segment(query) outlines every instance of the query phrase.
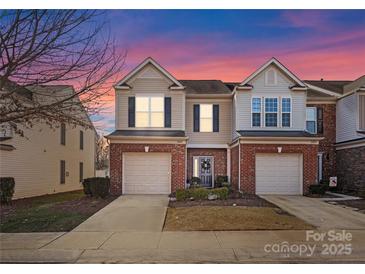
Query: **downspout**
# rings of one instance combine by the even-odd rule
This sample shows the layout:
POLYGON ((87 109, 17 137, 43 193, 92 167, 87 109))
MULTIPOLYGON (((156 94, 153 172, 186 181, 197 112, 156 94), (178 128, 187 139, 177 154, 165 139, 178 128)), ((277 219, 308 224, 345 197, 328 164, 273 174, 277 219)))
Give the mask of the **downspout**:
POLYGON ((239 154, 238 165, 238 170, 239 168, 238 173, 238 191, 241 192, 240 181, 241 175, 241 171, 240 167, 241 163, 241 151, 240 144, 240 140, 238 139, 239 154))

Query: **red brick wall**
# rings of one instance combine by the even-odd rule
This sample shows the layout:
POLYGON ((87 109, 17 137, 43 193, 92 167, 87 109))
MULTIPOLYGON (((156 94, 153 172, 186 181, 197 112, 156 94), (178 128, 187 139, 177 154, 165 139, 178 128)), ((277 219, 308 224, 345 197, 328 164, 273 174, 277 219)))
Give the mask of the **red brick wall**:
POLYGON ((277 147, 282 147, 282 153, 299 153, 303 154, 303 192, 305 195, 308 191, 308 186, 316 182, 317 163, 317 159, 318 145, 301 145, 297 144, 293 145, 277 144, 241 144, 241 167, 240 165, 241 172, 240 183, 242 192, 254 194, 255 192, 255 157, 256 153, 277 153, 277 147))
POLYGON ((316 134, 320 137, 325 137, 325 139, 321 140, 319 144, 318 152, 323 152, 323 160, 322 158, 323 166, 323 170, 322 172, 323 176, 323 180, 328 182, 330 177, 336 175, 336 151, 334 145, 336 141, 336 104, 308 104, 307 107, 321 107, 323 110, 323 134, 316 134))
POLYGON ((231 184, 233 188, 234 189, 238 190, 239 171, 239 146, 237 145, 231 149, 231 184))
POLYGON ((122 152, 145 152, 145 146, 149 146, 149 153, 158 152, 166 152, 171 153, 171 189, 173 193, 177 189, 181 189, 185 188, 185 154, 186 144, 122 144, 110 143, 110 166, 111 188, 111 193, 114 195, 122 195, 122 152))
POLYGON ((193 174, 193 157, 196 156, 213 156, 214 158, 214 175, 215 177, 220 175, 225 176, 227 175, 227 149, 223 149, 203 148, 191 148, 187 149, 187 171, 188 179, 192 178, 193 174))

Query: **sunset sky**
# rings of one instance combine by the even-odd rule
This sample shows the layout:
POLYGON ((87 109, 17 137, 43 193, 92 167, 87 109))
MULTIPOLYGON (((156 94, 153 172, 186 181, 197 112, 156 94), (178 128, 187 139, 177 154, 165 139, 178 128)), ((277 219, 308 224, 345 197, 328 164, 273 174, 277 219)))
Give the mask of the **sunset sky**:
MULTIPOLYGON (((127 50, 125 74, 150 55, 178 79, 220 79, 226 81, 241 81, 274 55, 301 79, 351 80, 365 74, 365 10, 222 10, 113 10, 106 13, 106 18, 121 50, 127 50)), ((107 132, 114 130, 114 98, 111 96, 107 98, 107 107, 99 117, 94 117, 97 128, 107 132)))

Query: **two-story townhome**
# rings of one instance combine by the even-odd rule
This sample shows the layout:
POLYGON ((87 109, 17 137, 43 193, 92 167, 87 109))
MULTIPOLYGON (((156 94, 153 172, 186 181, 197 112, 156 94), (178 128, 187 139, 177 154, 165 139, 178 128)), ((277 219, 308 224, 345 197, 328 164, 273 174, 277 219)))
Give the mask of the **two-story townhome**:
POLYGON ((151 58, 148 58, 115 85, 116 130, 108 136, 110 143, 110 168, 112 184, 112 193, 117 194, 147 194, 152 193, 167 194, 185 186, 192 177, 199 177, 204 187, 214 187, 215 179, 218 175, 227 175, 234 188, 246 193, 269 194, 306 194, 310 185, 336 174, 336 152, 335 148, 336 124, 336 99, 330 94, 310 87, 274 58, 264 64, 243 81, 238 83, 225 83, 219 80, 178 80, 151 58))
MULTIPOLYGON (((322 100, 319 105, 313 106, 324 106, 323 118, 328 120, 323 125, 327 130, 328 134, 324 140, 319 143, 324 145, 322 147, 323 156, 320 161, 327 161, 332 166, 330 174, 336 174, 338 178, 338 184, 340 188, 347 192, 357 193, 365 190, 365 75, 353 81, 306 81, 307 86, 315 93, 321 94, 322 98, 328 97, 322 100), (330 150, 325 149, 330 147, 333 144, 330 150), (335 155, 335 161, 332 155, 335 155)), ((323 173, 326 172, 325 166, 323 173)))
MULTIPOLYGON (((76 126, 68 123, 63 123, 52 128, 44 122, 33 121, 33 126, 30 128, 17 127, 23 131, 23 136, 13 132, 12 128, 7 124, 0 125, 0 177, 14 177, 15 181, 15 190, 14 197, 15 199, 76 190, 81 189, 83 178, 92 177, 95 175, 95 150, 96 132, 84 108, 79 108, 81 110, 70 114, 77 115, 89 126, 87 127, 76 126)), ((49 86, 23 87, 19 93, 23 100, 36 100, 39 102, 51 100, 53 98, 74 92, 72 86, 49 86)))

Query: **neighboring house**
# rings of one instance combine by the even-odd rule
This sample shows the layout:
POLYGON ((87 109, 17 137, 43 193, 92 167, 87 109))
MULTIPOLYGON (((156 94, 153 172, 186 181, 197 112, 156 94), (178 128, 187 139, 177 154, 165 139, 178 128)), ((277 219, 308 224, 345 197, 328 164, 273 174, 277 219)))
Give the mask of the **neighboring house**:
MULTIPOLYGON (((85 110, 83 109, 75 115, 82 115, 82 119, 92 127, 87 128, 65 124, 51 128, 45 123, 34 122, 33 128, 27 129, 23 129, 24 133, 24 137, 12 132, 9 126, 5 124, 1 125, 0 132, 0 177, 15 177, 15 190, 14 199, 75 190, 83 188, 81 182, 83 178, 92 177, 95 175, 95 150, 96 132, 85 110)), ((54 93, 54 96, 61 96, 66 93, 74 92, 72 86, 38 86, 27 89, 23 89, 29 95, 27 99, 32 100, 37 96, 38 101, 49 100, 49 93, 54 93)))
POLYGON ((335 144, 332 149, 336 152, 331 151, 331 155, 335 155, 337 161, 333 160, 333 156, 330 156, 330 161, 336 171, 339 187, 347 192, 354 192, 365 191, 365 75, 354 81, 306 81, 308 86, 317 92, 328 95, 326 107, 328 111, 328 116, 333 118, 327 118, 331 121, 328 126, 330 133, 329 139, 335 144))
POLYGON ((274 58, 270 60, 243 81, 238 83, 225 83, 219 80, 178 80, 151 58, 148 58, 115 85, 116 130, 108 136, 110 143, 110 169, 112 189, 113 194, 166 194, 185 187, 192 177, 200 177, 203 185, 207 187, 214 187, 215 179, 218 175, 227 175, 235 189, 248 193, 267 194, 306 194, 310 185, 336 175, 335 157, 336 115, 336 93, 323 91, 314 83, 310 87, 274 58))

